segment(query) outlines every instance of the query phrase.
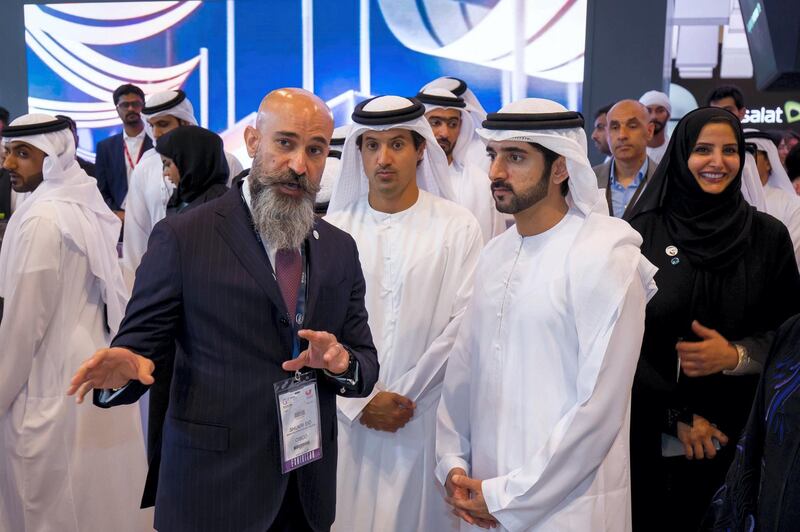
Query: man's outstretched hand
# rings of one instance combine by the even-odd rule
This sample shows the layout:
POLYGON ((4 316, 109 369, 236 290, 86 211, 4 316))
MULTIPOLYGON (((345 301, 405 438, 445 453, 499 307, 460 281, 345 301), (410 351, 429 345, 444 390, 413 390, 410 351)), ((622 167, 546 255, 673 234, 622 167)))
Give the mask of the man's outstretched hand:
POLYGON ((85 395, 93 389, 111 389, 124 387, 130 380, 137 380, 146 385, 151 385, 154 381, 152 374, 155 368, 154 363, 150 360, 135 353, 127 348, 115 347, 100 349, 81 365, 71 380, 67 395, 76 395, 76 403, 82 403, 85 395))

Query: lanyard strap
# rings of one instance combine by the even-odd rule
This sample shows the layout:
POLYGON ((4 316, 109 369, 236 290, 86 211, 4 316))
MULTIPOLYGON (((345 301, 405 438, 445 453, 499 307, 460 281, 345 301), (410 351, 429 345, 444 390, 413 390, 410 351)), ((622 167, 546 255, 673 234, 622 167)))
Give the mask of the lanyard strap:
POLYGON ((141 144, 135 164, 133 161, 130 152, 129 152, 126 140, 123 138, 124 153, 131 170, 133 170, 140 160, 143 154, 144 144, 143 140, 141 144))
POLYGON ((639 197, 644 190, 647 185, 647 173, 645 172, 636 190, 630 200, 624 211, 623 216, 629 212, 633 205, 637 202, 639 197))

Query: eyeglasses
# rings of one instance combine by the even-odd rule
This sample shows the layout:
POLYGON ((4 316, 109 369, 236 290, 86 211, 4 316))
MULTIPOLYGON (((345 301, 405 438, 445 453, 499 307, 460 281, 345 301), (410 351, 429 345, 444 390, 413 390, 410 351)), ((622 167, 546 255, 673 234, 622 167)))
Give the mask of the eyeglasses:
POLYGON ((116 107, 120 109, 134 109, 138 110, 143 108, 144 104, 140 101, 127 101, 125 102, 119 102, 116 107))

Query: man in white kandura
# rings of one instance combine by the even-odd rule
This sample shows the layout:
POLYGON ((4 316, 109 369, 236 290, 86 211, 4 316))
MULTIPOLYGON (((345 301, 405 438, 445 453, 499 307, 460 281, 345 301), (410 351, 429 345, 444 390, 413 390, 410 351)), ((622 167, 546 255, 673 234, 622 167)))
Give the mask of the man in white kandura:
POLYGON ((423 90, 415 97, 425 105, 426 116, 437 141, 447 157, 449 172, 456 202, 465 207, 476 217, 480 225, 484 243, 506 230, 506 217, 495 208, 489 186, 488 171, 489 161, 485 154, 485 147, 475 131, 480 124, 475 124, 470 110, 471 106, 461 98, 443 88, 431 88, 423 90), (481 151, 482 158, 478 160, 474 149, 476 145, 481 151))
POLYGON ((317 216, 323 217, 327 212, 332 193, 339 176, 341 167, 341 158, 343 146, 351 127, 350 123, 336 128, 335 128, 329 144, 329 150, 320 184, 320 190, 317 192, 314 209, 317 216))
POLYGON ((453 529, 458 524, 443 501, 443 491, 433 477, 436 412, 447 359, 469 298, 473 271, 483 244, 477 220, 464 208, 443 198, 452 198, 446 160, 424 116, 424 105, 417 100, 384 95, 359 104, 352 116, 354 124, 342 151, 342 170, 332 196, 326 220, 352 235, 358 246, 366 283, 366 306, 380 365, 380 376, 374 392, 365 399, 337 399, 339 422, 339 451, 337 477, 337 512, 333 530, 345 532, 383 530, 403 532, 453 529))
POLYGON ((476 124, 480 124, 486 119, 487 114, 484 108, 474 93, 468 86, 464 80, 451 76, 442 76, 431 81, 422 87, 421 92, 431 88, 442 88, 464 99, 465 102, 470 105, 470 110, 476 124))
POLYGON ((491 158, 490 178, 498 210, 513 214, 517 225, 492 241, 483 251, 476 272, 472 298, 449 359, 438 412, 436 477, 448 491, 448 500, 465 528, 497 526, 512 531, 625 531, 631 529, 629 472, 629 419, 630 393, 643 333, 646 301, 655 291, 653 266, 640 254, 641 237, 626 222, 611 217, 586 155, 587 146, 582 117, 549 100, 525 99, 505 106, 499 113, 490 114, 479 132, 491 158))
MULTIPOLYGON (((448 76, 444 76, 432 80, 421 88, 419 92, 424 92, 430 89, 438 88, 446 90, 458 97, 462 98, 467 105, 466 108, 472 118, 473 123, 476 128, 481 126, 487 115, 485 110, 475 94, 468 86, 466 82, 458 78, 448 76)), ((488 170, 488 162, 486 156, 484 144, 476 134, 471 141, 467 156, 470 161, 484 167, 488 170)))
MULTIPOLYGON (((129 287, 132 287, 133 276, 147 248, 148 239, 155 224, 166 216, 166 206, 175 189, 175 185, 163 176, 163 166, 162 159, 153 147, 145 153, 131 175, 125 202, 126 214, 124 227, 122 263, 129 287)), ((178 127, 189 125, 197 125, 192 103, 181 90, 174 91, 170 90, 153 94, 148 97, 145 106, 142 110, 146 131, 154 143, 161 136, 178 127)), ((228 186, 234 177, 242 171, 242 165, 232 154, 225 152, 229 170, 228 186)))
POLYGON ((57 531, 61 532, 130 531, 152 530, 152 512, 139 509, 139 494, 145 480, 147 462, 137 406, 107 412, 88 404, 78 405, 64 394, 72 376, 87 353, 107 343, 116 331, 125 310, 126 292, 115 251, 121 223, 103 200, 95 181, 79 167, 68 121, 37 113, 18 117, 2 132, 8 153, 4 163, 15 191, 31 195, 20 205, 8 224, 0 253, 0 296, 5 300, 0 335, 0 530, 12 532, 57 531))
POLYGON ((782 221, 789 231, 798 265, 800 268, 800 199, 794 191, 794 187, 780 160, 777 147, 771 137, 767 134, 755 129, 744 129, 745 144, 751 145, 755 150, 754 158, 760 181, 763 185, 766 213, 782 221))
POLYGON ((639 102, 646 107, 649 117, 649 121, 654 125, 653 134, 647 145, 647 156, 657 164, 661 161, 669 143, 668 125, 671 117, 671 103, 668 95, 662 92, 654 90, 646 91, 639 99, 639 102))

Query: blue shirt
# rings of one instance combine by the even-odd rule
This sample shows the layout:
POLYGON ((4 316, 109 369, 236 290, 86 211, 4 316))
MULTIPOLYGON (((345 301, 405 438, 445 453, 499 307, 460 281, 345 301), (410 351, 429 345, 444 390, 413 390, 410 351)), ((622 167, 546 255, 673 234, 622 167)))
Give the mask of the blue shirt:
POLYGON ((622 218, 628 204, 645 178, 648 165, 648 160, 646 156, 644 163, 639 170, 631 184, 624 188, 617 180, 615 170, 615 160, 611 161, 609 176, 609 184, 611 195, 612 210, 614 217, 622 218))

